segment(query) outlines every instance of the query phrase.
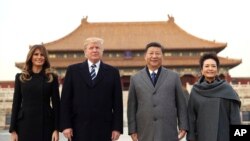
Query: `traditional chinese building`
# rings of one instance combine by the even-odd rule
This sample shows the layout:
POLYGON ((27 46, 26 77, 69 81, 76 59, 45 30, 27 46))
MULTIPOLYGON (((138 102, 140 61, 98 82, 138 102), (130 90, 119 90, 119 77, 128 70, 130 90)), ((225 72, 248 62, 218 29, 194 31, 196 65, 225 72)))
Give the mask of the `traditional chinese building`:
MULTIPOLYGON (((83 52, 83 43, 86 38, 91 37, 99 37, 104 39, 104 45, 105 49, 103 59, 104 62, 119 68, 123 86, 124 89, 128 89, 130 76, 134 74, 145 66, 144 56, 144 52, 146 44, 155 40, 165 46, 163 66, 171 69, 179 73, 184 86, 188 81, 191 85, 196 81, 199 75, 199 57, 206 52, 213 52, 218 53, 227 47, 227 43, 224 43, 206 40, 192 35, 181 28, 175 23, 174 18, 169 16, 167 21, 143 22, 104 22, 92 23, 87 21, 87 17, 83 18, 80 25, 75 30, 61 38, 51 42, 44 44, 49 52, 49 56, 52 66, 56 69, 59 74, 60 78, 64 79, 65 72, 68 65, 75 63, 82 62, 85 60, 83 52)), ((219 57, 221 63, 220 72, 220 76, 229 81, 231 78, 228 72, 232 68, 240 64, 242 60, 222 57, 219 57)), ((21 68, 23 63, 16 63, 17 67, 21 68)))

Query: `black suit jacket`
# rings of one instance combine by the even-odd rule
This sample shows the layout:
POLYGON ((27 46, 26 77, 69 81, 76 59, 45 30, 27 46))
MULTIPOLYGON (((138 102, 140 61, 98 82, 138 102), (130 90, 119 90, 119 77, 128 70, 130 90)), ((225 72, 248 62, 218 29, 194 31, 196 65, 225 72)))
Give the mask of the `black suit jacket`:
POLYGON ((77 64, 72 65, 68 67, 64 81, 61 98, 61 118, 60 122, 61 130, 68 128, 73 128, 73 141, 80 141, 85 140, 92 141, 109 141, 111 137, 111 133, 114 129, 122 133, 123 131, 123 114, 122 93, 120 77, 118 69, 115 68, 102 62, 100 63, 100 67, 95 81, 93 82, 91 79, 87 61, 77 64))

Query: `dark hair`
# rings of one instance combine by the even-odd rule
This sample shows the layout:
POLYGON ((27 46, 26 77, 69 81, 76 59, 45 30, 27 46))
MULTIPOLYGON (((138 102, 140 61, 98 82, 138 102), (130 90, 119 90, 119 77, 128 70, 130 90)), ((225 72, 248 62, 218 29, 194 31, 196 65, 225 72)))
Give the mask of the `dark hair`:
POLYGON ((147 44, 145 50, 146 53, 148 49, 148 48, 152 47, 156 47, 161 49, 161 50, 163 54, 164 48, 160 43, 156 42, 151 42, 147 44))
POLYGON ((45 60, 45 61, 43 65, 42 72, 43 70, 46 76, 47 78, 48 76, 48 82, 52 82, 53 80, 52 74, 54 74, 55 73, 53 69, 50 66, 49 58, 48 57, 48 53, 44 45, 37 44, 32 46, 31 45, 29 52, 28 52, 26 60, 20 76, 20 79, 22 82, 31 80, 32 67, 33 65, 32 61, 32 57, 37 49, 41 51, 43 53, 45 60))
POLYGON ((213 59, 216 63, 217 67, 219 67, 220 63, 218 58, 216 54, 214 53, 207 53, 203 54, 200 58, 199 62, 200 66, 200 69, 202 69, 204 64, 204 61, 208 59, 213 59))

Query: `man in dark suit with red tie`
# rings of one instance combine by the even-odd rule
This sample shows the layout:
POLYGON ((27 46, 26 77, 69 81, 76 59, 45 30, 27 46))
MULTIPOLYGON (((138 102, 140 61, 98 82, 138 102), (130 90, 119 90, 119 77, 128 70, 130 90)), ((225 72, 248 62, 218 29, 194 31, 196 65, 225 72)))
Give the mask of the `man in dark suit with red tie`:
POLYGON ((86 39, 84 43, 84 52, 87 59, 82 63, 70 65, 67 69, 66 75, 64 81, 61 98, 61 117, 60 124, 61 130, 66 138, 71 141, 109 141, 118 140, 119 136, 123 133, 123 114, 122 93, 120 77, 118 69, 111 66, 102 62, 101 60, 103 53, 103 39, 92 37, 86 39))

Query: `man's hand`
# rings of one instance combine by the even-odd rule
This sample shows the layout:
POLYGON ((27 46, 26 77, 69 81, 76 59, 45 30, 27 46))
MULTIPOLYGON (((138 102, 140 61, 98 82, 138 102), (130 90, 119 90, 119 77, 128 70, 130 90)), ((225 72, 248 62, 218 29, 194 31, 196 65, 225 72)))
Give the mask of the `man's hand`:
POLYGON ((73 132, 72 128, 66 128, 68 129, 64 129, 63 132, 63 133, 65 137, 66 138, 70 141, 72 141, 73 132))
POLYGON ((118 140, 120 135, 120 132, 118 131, 112 131, 112 138, 111 136, 112 141, 118 140))
POLYGON ((181 129, 179 132, 178 137, 179 141, 180 140, 186 135, 186 131, 181 129))
POLYGON ((136 133, 132 133, 134 134, 131 134, 132 141, 138 141, 138 134, 136 133))

